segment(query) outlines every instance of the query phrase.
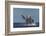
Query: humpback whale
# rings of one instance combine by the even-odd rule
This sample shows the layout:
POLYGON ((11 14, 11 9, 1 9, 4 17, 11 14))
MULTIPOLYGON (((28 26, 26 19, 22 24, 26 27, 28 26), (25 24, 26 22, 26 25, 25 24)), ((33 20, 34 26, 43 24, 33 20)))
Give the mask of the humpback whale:
POLYGON ((26 24, 32 24, 34 21, 31 16, 27 16, 21 15, 24 20, 25 20, 26 24))

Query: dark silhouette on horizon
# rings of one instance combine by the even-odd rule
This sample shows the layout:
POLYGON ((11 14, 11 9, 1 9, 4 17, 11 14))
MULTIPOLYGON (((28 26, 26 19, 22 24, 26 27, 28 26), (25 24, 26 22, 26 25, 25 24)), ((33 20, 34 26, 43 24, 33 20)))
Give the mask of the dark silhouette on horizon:
POLYGON ((24 20, 25 20, 26 24, 30 24, 34 23, 34 21, 31 16, 27 16, 21 15, 24 20))

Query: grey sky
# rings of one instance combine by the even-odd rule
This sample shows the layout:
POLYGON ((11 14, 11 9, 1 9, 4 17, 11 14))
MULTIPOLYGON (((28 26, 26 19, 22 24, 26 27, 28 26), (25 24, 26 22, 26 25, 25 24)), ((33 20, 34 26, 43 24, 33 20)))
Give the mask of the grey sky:
POLYGON ((20 23, 21 22, 25 22, 21 16, 22 15, 26 16, 27 14, 27 16, 31 15, 32 16, 32 20, 33 18, 35 22, 38 22, 39 20, 39 9, 35 9, 27 8, 14 8, 13 11, 13 22, 16 23, 14 22, 20 23))

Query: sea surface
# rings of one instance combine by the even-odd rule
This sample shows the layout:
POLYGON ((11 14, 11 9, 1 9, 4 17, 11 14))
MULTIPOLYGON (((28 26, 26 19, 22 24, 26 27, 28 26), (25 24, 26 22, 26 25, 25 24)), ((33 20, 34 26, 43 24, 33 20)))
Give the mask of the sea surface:
POLYGON ((38 22, 37 24, 33 24, 32 22, 32 24, 20 23, 14 23, 13 26, 14 28, 18 28, 27 27, 39 27, 39 26, 38 22))

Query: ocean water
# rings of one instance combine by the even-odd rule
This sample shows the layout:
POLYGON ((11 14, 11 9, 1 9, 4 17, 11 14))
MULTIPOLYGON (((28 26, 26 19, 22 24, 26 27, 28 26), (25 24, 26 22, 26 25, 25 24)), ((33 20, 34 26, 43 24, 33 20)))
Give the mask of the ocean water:
POLYGON ((38 22, 37 24, 32 24, 20 23, 14 23, 13 27, 16 28, 28 27, 39 27, 39 26, 38 22))

